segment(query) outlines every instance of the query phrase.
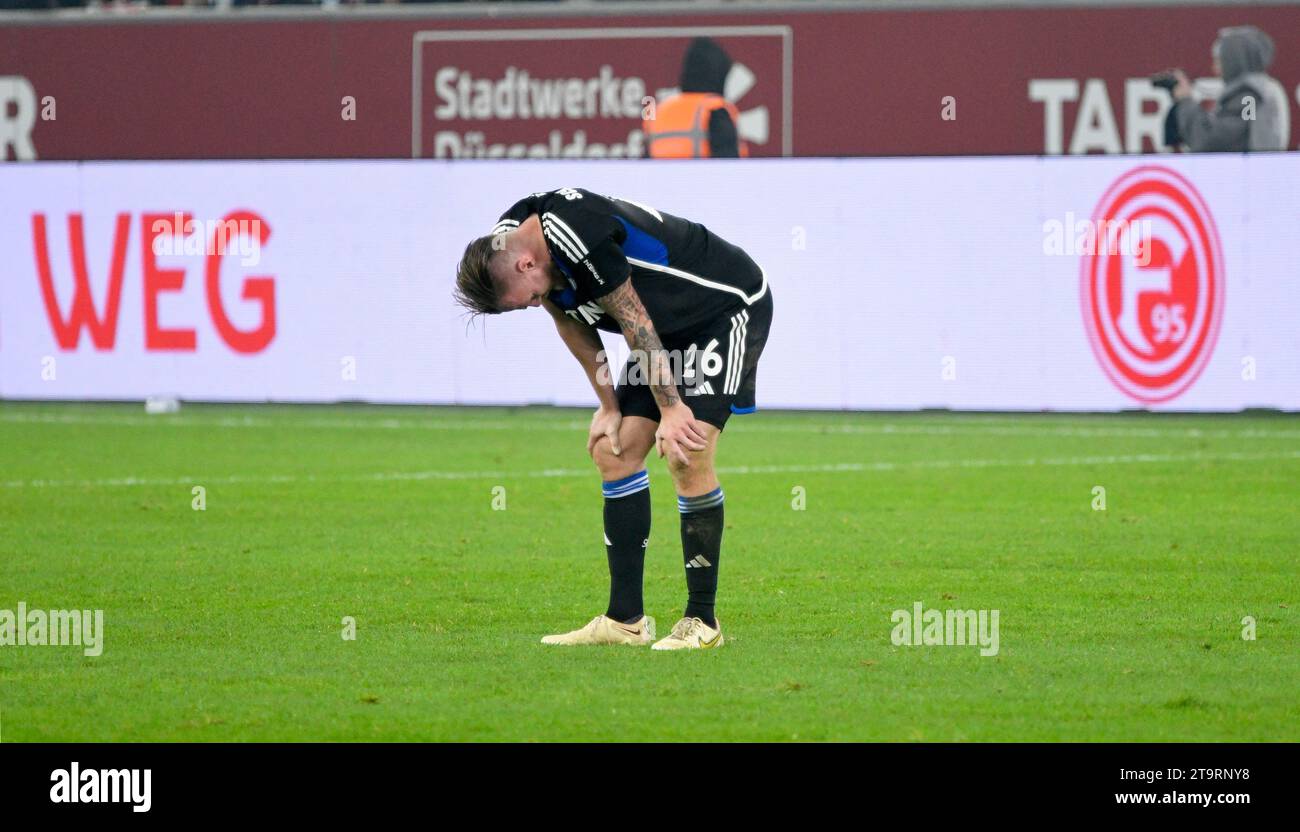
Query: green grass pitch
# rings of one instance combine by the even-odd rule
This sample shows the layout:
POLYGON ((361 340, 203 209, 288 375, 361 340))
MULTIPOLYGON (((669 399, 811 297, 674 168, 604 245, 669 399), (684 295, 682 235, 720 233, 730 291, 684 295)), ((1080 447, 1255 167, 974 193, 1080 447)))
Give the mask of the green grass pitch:
MULTIPOLYGON (((605 608, 607 585, 598 478, 584 451, 587 411, 548 409, 188 406, 178 415, 146 416, 139 406, 0 403, 0 609, 103 609, 104 653, 88 658, 76 647, 0 646, 0 741, 459 740, 1300 740, 1300 421, 1291 415, 1151 416, 764 413, 733 419, 720 444, 719 463, 727 499, 719 610, 728 644, 721 650, 663 654, 635 648, 551 648, 537 643, 542 634, 578 627, 605 608), (918 601, 928 608, 999 610, 1000 653, 983 658, 975 646, 894 646, 890 614, 918 601), (344 616, 356 619, 356 640, 342 638, 344 616), (194 510, 193 485, 205 488, 206 510, 194 510), (1256 639, 1242 639, 1246 616, 1254 617, 1256 639), (1106 510, 1094 510, 1096 486, 1105 488, 1106 510), (492 508, 496 486, 504 487, 505 510, 492 508)), ((646 566, 646 605, 664 633, 680 614, 685 595, 675 496, 662 460, 650 460, 654 526, 646 566)))

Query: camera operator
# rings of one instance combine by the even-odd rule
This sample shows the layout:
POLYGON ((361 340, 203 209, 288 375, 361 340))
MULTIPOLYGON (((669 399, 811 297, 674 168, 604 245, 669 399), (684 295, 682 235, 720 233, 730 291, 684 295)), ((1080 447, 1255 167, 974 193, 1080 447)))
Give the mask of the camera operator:
POLYGON ((1214 73, 1223 79, 1224 85, 1212 112, 1205 110, 1193 97, 1192 83, 1181 69, 1153 77, 1153 83, 1169 90, 1175 101, 1165 122, 1165 143, 1171 146, 1182 144, 1192 152, 1219 151, 1269 151, 1286 150, 1289 142, 1289 106, 1283 86, 1265 72, 1274 57, 1274 44, 1267 34, 1253 26, 1222 28, 1213 46, 1214 73))

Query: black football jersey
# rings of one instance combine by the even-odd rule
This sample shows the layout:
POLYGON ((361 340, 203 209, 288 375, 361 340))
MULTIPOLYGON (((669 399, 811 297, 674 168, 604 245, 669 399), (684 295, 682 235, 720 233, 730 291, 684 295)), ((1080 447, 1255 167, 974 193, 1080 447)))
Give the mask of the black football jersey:
POLYGON ((765 274, 744 251, 696 223, 626 199, 603 196, 584 189, 566 188, 554 191, 534 193, 518 201, 502 215, 492 233, 509 233, 532 214, 538 215, 549 252, 570 285, 550 293, 547 298, 575 320, 613 332, 621 331, 615 321, 602 310, 597 300, 630 279, 659 334, 684 333, 749 306, 767 294, 765 274))

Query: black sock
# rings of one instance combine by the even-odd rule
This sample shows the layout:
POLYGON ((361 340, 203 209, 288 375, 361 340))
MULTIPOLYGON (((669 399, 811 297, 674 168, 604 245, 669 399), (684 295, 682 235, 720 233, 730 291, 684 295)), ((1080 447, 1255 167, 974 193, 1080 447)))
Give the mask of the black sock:
POLYGON ((625 623, 633 623, 643 616, 643 572, 645 551, 651 524, 651 506, 649 492, 648 472, 644 470, 625 478, 603 483, 604 505, 604 529, 610 575, 610 597, 606 617, 625 623))
POLYGON ((681 534, 689 599, 685 612, 685 617, 698 617, 709 627, 716 627, 715 610, 720 549, 724 525, 723 491, 720 487, 707 494, 695 497, 678 497, 678 505, 681 516, 681 534))

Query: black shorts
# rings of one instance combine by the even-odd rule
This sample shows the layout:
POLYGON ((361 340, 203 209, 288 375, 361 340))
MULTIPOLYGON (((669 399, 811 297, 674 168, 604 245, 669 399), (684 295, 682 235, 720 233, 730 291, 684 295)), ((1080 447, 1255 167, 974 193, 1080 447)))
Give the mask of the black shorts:
MULTIPOLYGON (((750 305, 708 322, 689 332, 662 336, 663 345, 669 352, 683 402, 690 407, 695 418, 722 429, 732 414, 747 414, 756 411, 756 379, 757 367, 770 330, 773 306, 770 286, 764 296, 750 305)), ((659 422, 660 412, 643 370, 636 366, 636 356, 631 356, 622 371, 616 389, 616 396, 622 416, 640 416, 659 422)))

